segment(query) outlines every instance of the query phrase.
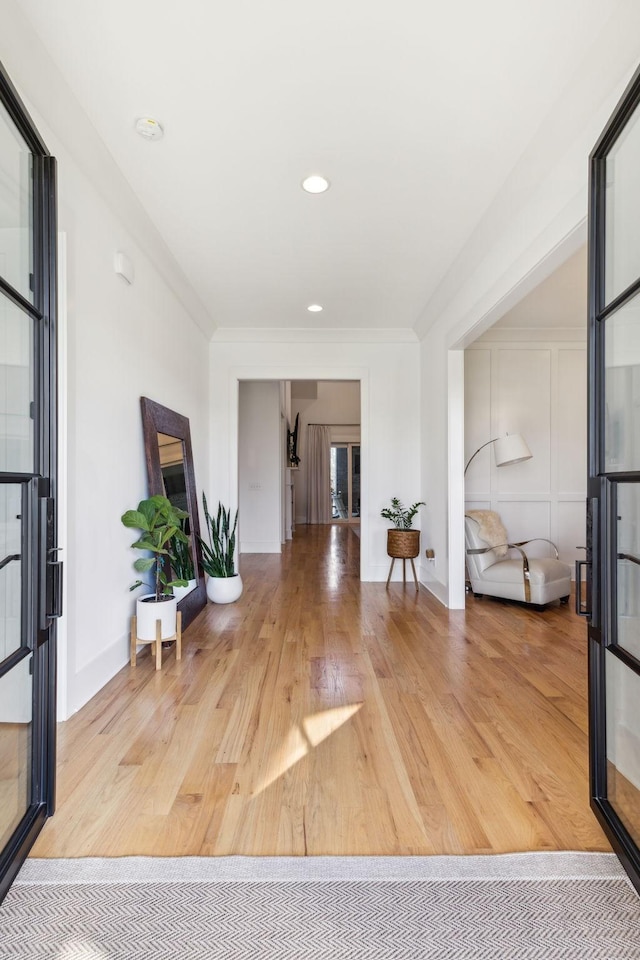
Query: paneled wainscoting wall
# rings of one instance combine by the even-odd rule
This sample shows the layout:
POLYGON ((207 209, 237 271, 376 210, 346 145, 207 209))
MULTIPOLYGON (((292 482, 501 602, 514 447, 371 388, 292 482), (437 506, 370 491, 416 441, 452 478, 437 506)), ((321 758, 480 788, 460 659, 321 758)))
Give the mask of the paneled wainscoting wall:
MULTIPOLYGON (((490 332, 465 351, 465 461, 488 439, 509 433, 521 432, 534 456, 531 460, 497 469, 490 446, 477 455, 467 472, 465 504, 467 509, 491 509, 499 512, 511 539, 522 540, 532 537, 548 537, 558 545, 561 559, 570 563, 585 556, 579 548, 585 541, 586 453, 587 400, 586 395, 586 334, 581 330, 504 330, 490 332)), ((544 543, 531 546, 531 555, 547 555, 544 543)))

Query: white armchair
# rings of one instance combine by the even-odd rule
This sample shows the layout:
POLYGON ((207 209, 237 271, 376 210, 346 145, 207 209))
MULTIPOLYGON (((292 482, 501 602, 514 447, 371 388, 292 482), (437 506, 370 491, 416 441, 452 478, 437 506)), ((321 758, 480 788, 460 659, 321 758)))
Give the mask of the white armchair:
POLYGON ((472 591, 477 596, 491 596, 543 606, 558 599, 564 604, 569 601, 571 582, 571 567, 558 559, 558 552, 555 544, 545 538, 537 538, 513 543, 509 542, 506 532, 498 514, 493 511, 469 511, 465 516, 465 524, 467 568, 472 591), (530 558, 523 548, 528 544, 537 541, 544 541, 552 547, 553 556, 546 558, 530 558))

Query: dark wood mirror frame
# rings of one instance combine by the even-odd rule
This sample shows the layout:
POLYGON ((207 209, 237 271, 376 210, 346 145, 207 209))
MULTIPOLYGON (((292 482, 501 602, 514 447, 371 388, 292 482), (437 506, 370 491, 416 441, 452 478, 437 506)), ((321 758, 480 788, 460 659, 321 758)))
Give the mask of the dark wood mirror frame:
POLYGON ((185 629, 200 611, 206 606, 207 600, 201 550, 199 539, 200 533, 198 506, 190 432, 189 419, 145 397, 141 397, 141 406, 144 441, 150 495, 165 494, 161 468, 158 441, 158 433, 174 437, 182 441, 187 503, 187 507, 190 515, 190 526, 194 566, 197 582, 196 587, 179 602, 178 607, 182 614, 182 624, 185 629))

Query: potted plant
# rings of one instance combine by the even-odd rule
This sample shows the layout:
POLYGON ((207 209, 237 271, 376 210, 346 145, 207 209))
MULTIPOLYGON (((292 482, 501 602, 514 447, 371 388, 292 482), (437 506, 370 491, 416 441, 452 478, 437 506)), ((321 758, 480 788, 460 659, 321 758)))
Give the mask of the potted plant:
POLYGON ((391 558, 412 559, 419 555, 420 541, 420 531, 411 529, 414 518, 423 502, 417 502, 407 509, 399 499, 394 497, 391 501, 391 507, 382 508, 381 517, 390 520, 393 524, 393 528, 387 530, 387 553, 391 558))
POLYGON ((173 593, 178 602, 195 588, 197 584, 192 554, 191 543, 186 530, 186 517, 181 522, 181 530, 186 539, 182 539, 182 537, 174 536, 171 541, 171 551, 173 555, 172 570, 176 578, 186 582, 186 586, 173 586, 173 593))
MULTIPOLYGON (((187 581, 182 579, 168 580, 165 569, 169 570, 171 564, 175 563, 175 557, 171 550, 171 543, 176 539, 183 542, 188 540, 182 529, 182 521, 188 514, 172 505, 166 497, 156 495, 140 502, 136 510, 128 510, 120 518, 125 527, 141 530, 142 536, 131 545, 135 549, 148 551, 152 556, 138 558, 134 563, 134 568, 141 573, 152 573, 154 591, 137 599, 136 608, 138 640, 156 641, 156 619, 161 621, 162 639, 172 639, 176 634, 176 623, 177 601, 171 590, 176 586, 186 586, 187 581)), ((138 579, 129 589, 133 590, 142 585, 144 581, 138 579)))
POLYGON ((216 518, 210 515, 205 494, 203 492, 203 506, 209 539, 209 543, 200 537, 202 551, 203 567, 208 576, 206 589, 209 600, 216 603, 229 603, 238 599, 242 594, 243 586, 240 574, 235 572, 234 561, 238 515, 237 509, 232 526, 230 512, 219 502, 216 518))

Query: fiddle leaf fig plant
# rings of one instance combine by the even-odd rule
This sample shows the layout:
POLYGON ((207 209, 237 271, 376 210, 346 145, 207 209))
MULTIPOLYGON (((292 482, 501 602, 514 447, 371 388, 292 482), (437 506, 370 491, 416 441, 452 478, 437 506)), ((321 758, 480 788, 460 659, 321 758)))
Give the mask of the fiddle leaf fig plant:
POLYGON ((382 517, 391 521, 396 529, 411 529, 413 520, 418 511, 420 506, 425 505, 425 502, 417 502, 407 509, 399 499, 395 497, 391 499, 391 508, 387 507, 381 510, 382 517))
MULTIPOLYGON (((125 527, 141 530, 141 537, 131 544, 132 548, 150 552, 152 556, 138 558, 134 563, 134 569, 141 573, 152 573, 156 603, 160 602, 164 596, 171 596, 173 586, 188 586, 187 581, 183 579, 168 580, 165 571, 165 565, 168 570, 170 564, 175 564, 176 558, 171 548, 172 541, 189 542, 182 528, 182 522, 189 514, 173 506, 165 496, 156 495, 139 502, 137 509, 126 511, 120 519, 125 527)), ((143 584, 144 580, 137 580, 129 589, 133 590, 143 584)))

